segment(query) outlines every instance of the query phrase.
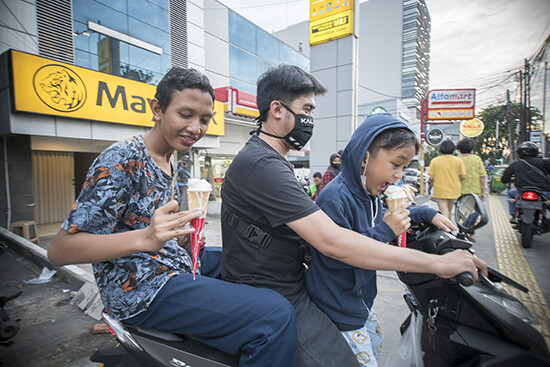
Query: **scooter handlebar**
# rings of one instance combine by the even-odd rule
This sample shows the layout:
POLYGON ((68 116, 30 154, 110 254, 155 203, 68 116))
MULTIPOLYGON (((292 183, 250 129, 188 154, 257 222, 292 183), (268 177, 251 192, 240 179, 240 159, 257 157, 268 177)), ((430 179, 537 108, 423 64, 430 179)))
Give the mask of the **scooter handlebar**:
POLYGON ((458 283, 464 286, 471 286, 474 282, 474 280, 472 274, 468 272, 464 272, 455 277, 458 283))

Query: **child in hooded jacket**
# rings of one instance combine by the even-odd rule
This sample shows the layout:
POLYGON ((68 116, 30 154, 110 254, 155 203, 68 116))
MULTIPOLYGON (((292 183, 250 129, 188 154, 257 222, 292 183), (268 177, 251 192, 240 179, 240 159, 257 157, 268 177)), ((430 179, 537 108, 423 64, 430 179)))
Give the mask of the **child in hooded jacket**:
MULTIPOLYGON (((435 210, 425 206, 408 209, 406 204, 392 213, 385 210, 378 195, 390 185, 398 182, 402 176, 403 170, 410 162, 419 149, 419 144, 413 132, 402 122, 387 113, 369 116, 357 129, 344 150, 342 157, 341 173, 323 189, 316 203, 336 224, 383 242, 390 242, 406 231, 410 226, 410 222, 430 222, 447 231, 458 228, 435 210)), ((306 285, 311 298, 321 310, 325 312, 342 332, 361 365, 377 366, 376 359, 380 351, 383 337, 372 306, 377 293, 376 271, 356 268, 328 257, 311 247, 312 260, 306 275, 306 285)))

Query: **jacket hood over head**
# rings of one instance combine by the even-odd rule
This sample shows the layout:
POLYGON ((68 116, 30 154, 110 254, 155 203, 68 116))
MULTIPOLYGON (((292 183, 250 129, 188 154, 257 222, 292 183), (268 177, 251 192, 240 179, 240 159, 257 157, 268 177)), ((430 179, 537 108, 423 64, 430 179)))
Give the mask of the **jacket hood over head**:
POLYGON ((369 115, 359 126, 353 134, 342 155, 341 171, 340 175, 343 177, 351 192, 369 197, 369 194, 362 184, 361 178, 362 172, 361 165, 368 149, 379 134, 389 129, 401 128, 405 128, 413 132, 405 123, 399 120, 388 113, 377 114, 369 115))

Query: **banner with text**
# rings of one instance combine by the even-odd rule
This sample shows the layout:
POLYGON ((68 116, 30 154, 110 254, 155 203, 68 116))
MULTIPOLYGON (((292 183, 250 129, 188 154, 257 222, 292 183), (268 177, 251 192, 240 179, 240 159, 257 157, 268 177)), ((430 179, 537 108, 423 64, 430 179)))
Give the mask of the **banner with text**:
POLYGON ((475 89, 449 89, 447 90, 432 90, 428 92, 427 99, 427 120, 468 120, 474 118, 475 108, 475 89))
MULTIPOLYGON (((156 91, 156 86, 48 59, 17 51, 11 50, 11 57, 13 88, 13 102, 16 111, 67 117, 140 126, 154 126, 153 114, 150 107, 150 102, 156 91)), ((214 119, 210 124, 207 134, 214 135, 224 135, 224 125, 223 104, 216 101, 214 109, 215 114, 214 119)))

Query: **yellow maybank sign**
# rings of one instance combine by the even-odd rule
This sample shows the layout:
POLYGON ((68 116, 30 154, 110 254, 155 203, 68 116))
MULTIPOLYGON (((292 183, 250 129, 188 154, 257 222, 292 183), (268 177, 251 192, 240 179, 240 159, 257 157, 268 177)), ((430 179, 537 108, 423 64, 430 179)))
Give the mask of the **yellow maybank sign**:
MULTIPOLYGON (((12 50, 11 57, 14 103, 15 110, 19 111, 124 124, 150 127, 154 125, 153 117, 149 102, 155 96, 156 86, 71 65, 12 50)), ((223 103, 215 101, 214 116, 210 123, 207 134, 214 135, 224 135, 224 124, 223 103)))

